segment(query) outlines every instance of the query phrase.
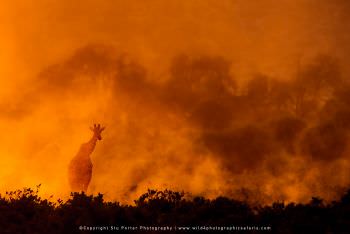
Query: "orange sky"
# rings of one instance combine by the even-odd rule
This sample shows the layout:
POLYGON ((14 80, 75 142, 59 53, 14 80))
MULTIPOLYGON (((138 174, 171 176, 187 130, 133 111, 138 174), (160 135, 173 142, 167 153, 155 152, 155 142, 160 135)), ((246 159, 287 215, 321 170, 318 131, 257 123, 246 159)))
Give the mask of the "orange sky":
POLYGON ((337 27, 341 27, 340 23, 342 13, 341 2, 337 4, 326 1, 285 0, 243 1, 239 0, 219 1, 169 1, 165 2, 160 0, 145 1, 134 1, 130 4, 123 1, 97 1, 89 0, 72 2, 58 1, 38 1, 34 3, 26 1, 5 1, 2 10, 2 42, 7 46, 2 56, 16 72, 19 65, 35 73, 43 67, 67 56, 76 48, 88 43, 105 43, 114 45, 121 51, 137 56, 143 64, 152 67, 165 67, 164 61, 181 52, 208 53, 225 56, 233 59, 237 65, 236 69, 248 74, 252 69, 271 73, 280 76, 293 64, 296 56, 305 57, 320 52, 327 52, 331 51, 337 55, 342 53, 342 49, 338 47, 337 27))
MULTIPOLYGON (((112 62, 119 56, 142 65, 147 72, 146 81, 157 84, 169 80, 169 71, 173 57, 182 54, 197 56, 221 56, 231 62, 230 73, 239 83, 244 83, 257 73, 262 73, 280 80, 288 80, 294 76, 298 62, 306 65, 316 54, 329 54, 340 59, 340 64, 346 74, 349 35, 347 14, 349 7, 346 1, 314 0, 221 0, 169 0, 131 1, 120 0, 48 1, 40 0, 34 1, 3 1, 0 11, 0 75, 2 83, 0 89, 1 107, 6 110, 0 118, 0 125, 5 133, 0 136, 0 191, 42 184, 43 193, 65 196, 67 192, 66 166, 81 144, 90 137, 89 125, 95 121, 107 125, 104 141, 99 142, 93 158, 95 169, 90 192, 103 191, 109 198, 129 201, 149 187, 183 189, 190 192, 214 196, 222 193, 227 194, 228 182, 234 180, 236 188, 243 186, 253 187, 260 183, 265 193, 273 193, 275 187, 281 186, 281 192, 291 195, 286 199, 303 200, 305 194, 298 194, 306 185, 296 181, 292 187, 282 186, 288 180, 295 181, 295 169, 289 168, 288 173, 280 178, 272 178, 263 170, 255 173, 245 172, 233 177, 222 170, 214 152, 201 149, 195 139, 201 134, 191 121, 186 121, 186 111, 173 113, 156 97, 138 99, 142 94, 149 95, 142 87, 122 88, 120 93, 114 94, 109 78, 115 74, 107 74, 105 79, 99 78, 97 86, 82 82, 85 76, 80 74, 76 82, 67 87, 63 84, 68 77, 57 78, 59 85, 62 79, 63 89, 56 88, 52 84, 49 66, 58 63, 58 76, 71 72, 64 64, 73 59, 75 51, 87 45, 102 45, 102 54, 110 52, 112 62), (49 70, 48 80, 42 80, 38 74, 49 70)), ((310 184, 321 169, 317 166, 309 172, 310 184)), ((298 164, 298 158, 291 158, 283 153, 280 157, 292 164, 298 164)), ((347 169, 347 162, 336 162, 342 165, 347 169)))

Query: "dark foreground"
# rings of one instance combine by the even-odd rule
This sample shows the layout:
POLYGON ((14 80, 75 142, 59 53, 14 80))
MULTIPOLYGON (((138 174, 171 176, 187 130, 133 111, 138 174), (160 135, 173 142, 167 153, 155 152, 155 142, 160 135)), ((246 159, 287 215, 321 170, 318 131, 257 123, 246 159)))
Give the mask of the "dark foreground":
POLYGON ((4 196, 0 196, 0 233, 132 233, 256 233, 350 233, 350 190, 338 201, 326 205, 320 198, 312 198, 308 204, 293 204, 275 203, 270 206, 251 207, 246 203, 224 197, 219 197, 213 200, 209 200, 202 197, 185 198, 183 193, 168 191, 158 191, 150 190, 135 201, 135 206, 122 205, 117 202, 104 202, 103 195, 91 196, 81 193, 73 193, 67 202, 59 201, 55 204, 38 196, 38 192, 30 189, 25 189, 8 193, 4 196))

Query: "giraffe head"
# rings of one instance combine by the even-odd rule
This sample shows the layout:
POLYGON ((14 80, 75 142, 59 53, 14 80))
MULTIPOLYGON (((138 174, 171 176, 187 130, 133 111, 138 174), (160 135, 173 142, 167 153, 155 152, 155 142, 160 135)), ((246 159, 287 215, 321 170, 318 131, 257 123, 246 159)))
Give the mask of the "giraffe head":
POLYGON ((93 131, 94 137, 95 137, 99 140, 103 139, 102 138, 101 135, 102 131, 106 128, 105 127, 101 127, 101 125, 99 124, 94 124, 93 127, 90 127, 90 130, 93 131))

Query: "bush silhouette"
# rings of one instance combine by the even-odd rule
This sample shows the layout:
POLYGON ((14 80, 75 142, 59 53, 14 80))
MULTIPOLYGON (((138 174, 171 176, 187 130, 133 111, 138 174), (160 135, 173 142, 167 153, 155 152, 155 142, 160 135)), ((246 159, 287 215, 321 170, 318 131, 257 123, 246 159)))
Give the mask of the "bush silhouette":
POLYGON ((0 219, 1 233, 81 233, 78 226, 138 226, 142 225, 149 226, 204 226, 243 226, 247 225, 256 226, 262 225, 271 227, 273 233, 350 233, 350 190, 338 201, 327 204, 320 198, 314 197, 306 204, 276 202, 271 205, 251 207, 246 203, 225 197, 221 197, 211 200, 201 197, 185 198, 185 193, 166 190, 162 191, 154 190, 149 190, 135 201, 135 205, 123 205, 117 202, 105 202, 101 193, 96 196, 80 193, 72 193, 70 198, 66 201, 59 200, 55 202, 40 198, 38 194, 39 185, 36 190, 26 188, 6 193, 4 196, 0 196, 0 219))

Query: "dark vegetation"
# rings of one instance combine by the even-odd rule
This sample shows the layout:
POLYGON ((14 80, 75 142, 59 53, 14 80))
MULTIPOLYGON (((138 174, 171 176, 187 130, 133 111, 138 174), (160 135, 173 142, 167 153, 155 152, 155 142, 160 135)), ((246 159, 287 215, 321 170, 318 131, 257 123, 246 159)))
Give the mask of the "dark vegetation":
POLYGON ((218 197, 212 200, 201 197, 186 197, 183 192, 149 190, 136 201, 134 205, 123 205, 116 202, 105 202, 101 193, 96 196, 80 193, 75 193, 66 201, 59 200, 55 202, 40 198, 37 191, 27 188, 11 192, 7 192, 5 196, 0 196, 0 221, 1 233, 78 233, 85 232, 79 230, 79 225, 92 226, 138 226, 142 225, 149 226, 229 226, 233 225, 270 226, 271 231, 245 231, 249 233, 265 232, 270 233, 350 233, 350 190, 342 196, 341 200, 326 204, 322 199, 313 197, 309 203, 301 204, 278 202, 265 206, 251 206, 244 202, 224 197, 218 197))

